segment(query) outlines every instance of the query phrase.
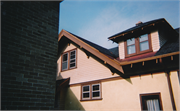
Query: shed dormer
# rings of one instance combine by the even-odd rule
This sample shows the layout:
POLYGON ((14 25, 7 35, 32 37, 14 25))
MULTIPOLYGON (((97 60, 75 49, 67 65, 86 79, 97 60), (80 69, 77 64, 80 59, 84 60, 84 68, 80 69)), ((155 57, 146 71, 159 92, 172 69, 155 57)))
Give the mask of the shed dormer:
POLYGON ((110 40, 119 44, 119 58, 120 60, 135 56, 149 53, 150 54, 154 54, 164 45, 168 39, 172 39, 172 37, 175 37, 177 33, 175 31, 164 18, 160 18, 162 19, 153 20, 148 22, 144 22, 144 23, 140 21, 133 27, 124 31, 114 35, 108 38, 110 40))

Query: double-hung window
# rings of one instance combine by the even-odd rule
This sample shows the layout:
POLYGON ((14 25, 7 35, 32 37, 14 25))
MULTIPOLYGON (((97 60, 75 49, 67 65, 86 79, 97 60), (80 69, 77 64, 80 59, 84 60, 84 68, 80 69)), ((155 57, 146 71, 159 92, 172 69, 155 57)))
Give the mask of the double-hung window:
POLYGON ((125 42, 125 56, 127 57, 135 55, 144 53, 152 51, 151 45, 150 34, 144 34, 137 38, 133 38, 129 39, 126 41, 125 42))
POLYGON ((141 104, 142 111, 143 110, 152 111, 158 111, 162 110, 161 96, 160 93, 154 93, 150 94, 140 94, 141 104))
POLYGON ((70 69, 76 68, 76 60, 77 62, 76 58, 77 54, 76 53, 76 49, 63 53, 62 58, 62 71, 64 71, 70 69))
POLYGON ((101 99, 101 84, 99 83, 94 83, 92 84, 82 85, 82 89, 81 87, 82 91, 82 93, 81 96, 82 94, 81 100, 92 100, 101 99))

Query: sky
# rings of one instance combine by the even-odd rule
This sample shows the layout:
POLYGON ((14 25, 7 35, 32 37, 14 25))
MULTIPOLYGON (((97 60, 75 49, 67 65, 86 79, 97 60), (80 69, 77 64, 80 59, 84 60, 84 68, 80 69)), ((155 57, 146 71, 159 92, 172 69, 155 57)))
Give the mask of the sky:
POLYGON ((59 26, 59 34, 62 29, 63 29, 74 34, 92 42, 104 47, 108 49, 119 46, 118 45, 118 44, 108 40, 108 36, 109 37, 123 31, 135 26, 135 24, 139 21, 146 22, 157 19, 161 18, 165 18, 173 28, 179 28, 180 26, 180 1, 178 0, 123 0, 64 0, 64 1, 60 3, 59 26))

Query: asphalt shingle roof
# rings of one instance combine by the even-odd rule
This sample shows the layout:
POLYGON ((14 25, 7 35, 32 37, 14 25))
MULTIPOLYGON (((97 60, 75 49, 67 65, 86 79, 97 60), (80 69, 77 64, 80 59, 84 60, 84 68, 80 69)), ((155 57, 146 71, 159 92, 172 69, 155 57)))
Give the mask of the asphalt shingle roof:
MULTIPOLYGON (((155 56, 165 54, 179 51, 179 37, 177 37, 174 39, 168 40, 158 51, 155 55, 155 56)), ((179 28, 178 27, 178 29, 179 29, 179 28)), ((175 28, 175 30, 176 30, 176 29, 175 28)))
POLYGON ((121 32, 114 35, 108 38, 109 39, 112 37, 122 34, 128 32, 141 28, 144 26, 147 26, 148 25, 156 22, 166 20, 164 18, 160 18, 160 19, 153 20, 148 22, 145 22, 133 27, 121 32))
MULTIPOLYGON (((76 35, 75 34, 71 33, 73 35, 84 42, 95 48, 95 49, 99 50, 102 53, 111 57, 115 58, 116 56, 111 52, 109 50, 99 45, 98 45, 83 38, 76 35)), ((70 33, 70 32, 69 32, 70 33)))

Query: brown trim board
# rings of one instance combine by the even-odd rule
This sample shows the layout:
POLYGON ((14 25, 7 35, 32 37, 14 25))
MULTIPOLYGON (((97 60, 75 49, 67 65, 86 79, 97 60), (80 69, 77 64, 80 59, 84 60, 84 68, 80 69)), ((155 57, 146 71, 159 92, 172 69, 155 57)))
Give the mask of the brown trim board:
POLYGON ((135 60, 133 61, 129 61, 121 62, 120 65, 122 66, 136 63, 141 62, 148 61, 152 60, 159 59, 170 56, 177 55, 180 53, 179 51, 175 52, 174 52, 166 54, 155 56, 142 59, 135 60))
POLYGON ((170 72, 168 71, 166 72, 168 85, 171 101, 173 110, 176 110, 176 107, 173 93, 172 88, 172 86, 170 78, 170 72))
POLYGON ((62 30, 59 35, 58 41, 64 36, 71 40, 72 41, 79 45, 83 48, 90 52, 97 57, 104 61, 106 61, 106 63, 112 66, 123 74, 124 74, 124 72, 121 65, 119 64, 121 63, 112 59, 100 52, 96 49, 84 42, 73 35, 64 30, 62 30))

